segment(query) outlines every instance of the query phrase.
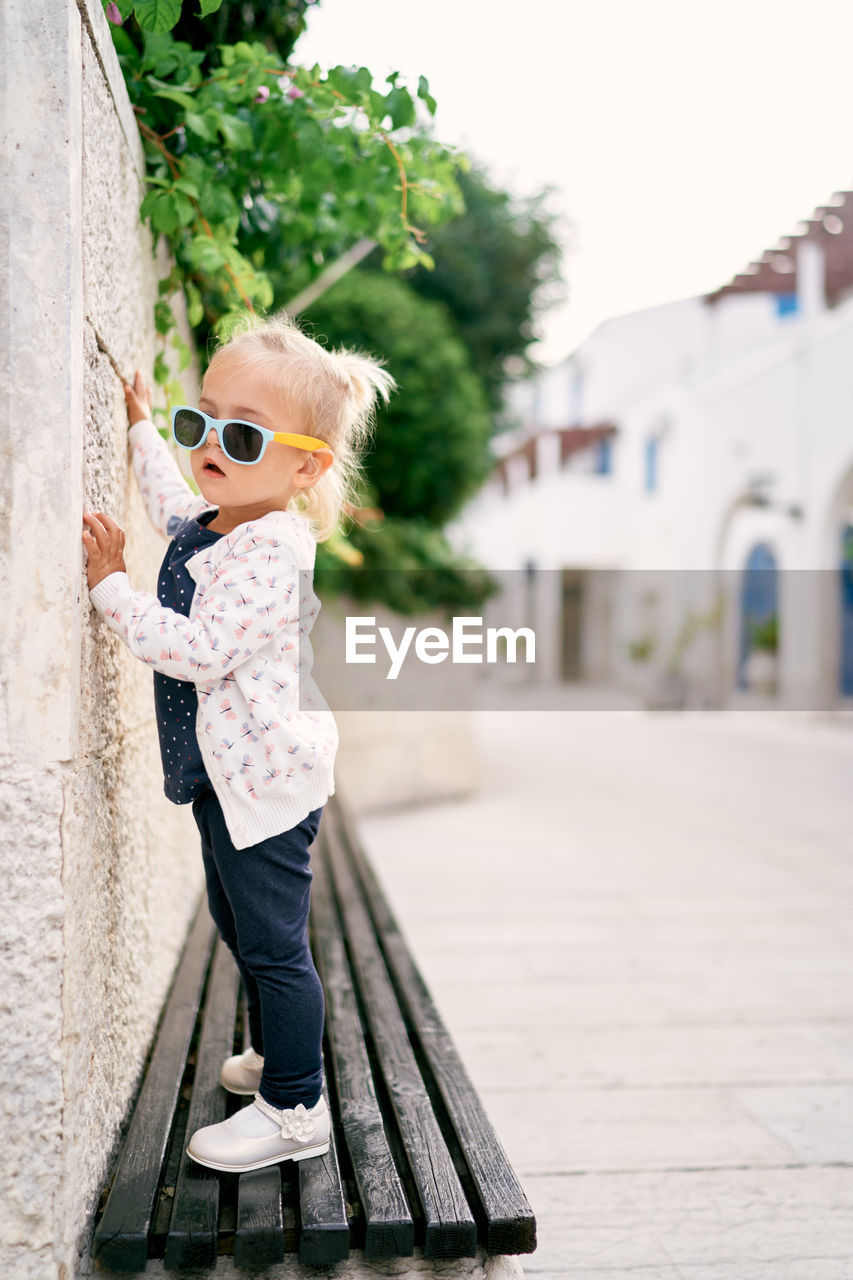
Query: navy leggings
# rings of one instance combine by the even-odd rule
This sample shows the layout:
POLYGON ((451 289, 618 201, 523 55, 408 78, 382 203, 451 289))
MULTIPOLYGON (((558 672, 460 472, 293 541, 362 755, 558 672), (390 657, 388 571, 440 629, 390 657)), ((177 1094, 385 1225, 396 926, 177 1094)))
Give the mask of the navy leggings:
POLYGON ((246 990, 252 1047, 265 1058, 259 1093, 275 1108, 291 1108, 301 1103, 310 1108, 320 1099, 322 1083, 323 990, 309 949, 307 928, 312 876, 309 848, 317 836, 323 805, 290 830, 238 851, 233 847, 216 794, 208 786, 193 802, 193 813, 200 832, 210 911, 219 933, 235 957, 246 990))

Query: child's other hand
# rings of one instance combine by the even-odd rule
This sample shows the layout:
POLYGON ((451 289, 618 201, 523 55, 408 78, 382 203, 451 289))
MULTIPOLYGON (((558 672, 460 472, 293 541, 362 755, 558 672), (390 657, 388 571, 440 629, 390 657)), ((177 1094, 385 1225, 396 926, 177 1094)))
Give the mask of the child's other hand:
POLYGON ((83 542, 88 554, 87 579, 90 590, 111 573, 118 572, 126 572, 123 550, 125 545, 125 533, 110 517, 103 513, 84 513, 82 522, 89 527, 84 530, 82 536, 83 542))
POLYGON ((152 393, 150 387, 146 386, 140 371, 136 370, 133 387, 125 383, 124 390, 128 411, 129 425, 131 426, 140 421, 151 419, 152 411, 152 393))

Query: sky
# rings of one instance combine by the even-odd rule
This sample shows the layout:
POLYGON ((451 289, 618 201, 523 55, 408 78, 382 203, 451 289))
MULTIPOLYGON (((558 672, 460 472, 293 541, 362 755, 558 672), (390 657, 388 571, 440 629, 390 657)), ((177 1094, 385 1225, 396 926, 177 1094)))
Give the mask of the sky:
POLYGON ((368 66, 376 79, 397 70, 413 85, 425 74, 438 104, 434 133, 443 141, 463 147, 501 187, 525 196, 554 187, 549 206, 561 220, 567 299, 539 322, 542 339, 531 353, 548 364, 565 357, 606 318, 712 290, 725 283, 837 192, 853 185, 853 117, 850 56, 853 13, 849 0, 801 6, 784 0, 722 0, 701 4, 677 0, 412 0, 321 0, 293 54, 296 62, 368 66))

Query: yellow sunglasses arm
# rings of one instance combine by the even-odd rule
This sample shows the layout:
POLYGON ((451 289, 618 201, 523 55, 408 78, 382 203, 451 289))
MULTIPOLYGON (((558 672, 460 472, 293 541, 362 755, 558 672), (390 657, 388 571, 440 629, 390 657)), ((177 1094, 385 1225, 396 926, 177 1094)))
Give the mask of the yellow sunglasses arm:
POLYGON ((321 449, 325 449, 331 451, 329 445, 325 442, 314 437, 291 433, 274 433, 273 438, 275 442, 283 443, 298 448, 314 451, 321 449))

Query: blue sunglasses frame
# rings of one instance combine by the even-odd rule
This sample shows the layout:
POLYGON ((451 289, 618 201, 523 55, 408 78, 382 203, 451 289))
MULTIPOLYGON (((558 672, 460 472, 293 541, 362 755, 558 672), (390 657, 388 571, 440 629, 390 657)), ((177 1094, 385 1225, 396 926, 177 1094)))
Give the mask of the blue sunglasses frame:
POLYGON ((216 429, 219 444, 223 452, 231 461, 240 465, 255 465, 261 461, 269 443, 276 442, 313 452, 322 449, 331 450, 327 443, 315 437, 295 433, 275 432, 258 424, 234 418, 218 420, 196 408, 178 405, 172 408, 171 421, 173 438, 179 447, 193 451, 204 444, 211 430, 216 429), (261 446, 257 457, 249 459, 235 457, 228 447, 227 430, 229 426, 247 428, 261 435, 261 446), (204 428, 198 441, 190 446, 179 438, 177 431, 177 418, 180 413, 189 413, 203 420, 204 428))

